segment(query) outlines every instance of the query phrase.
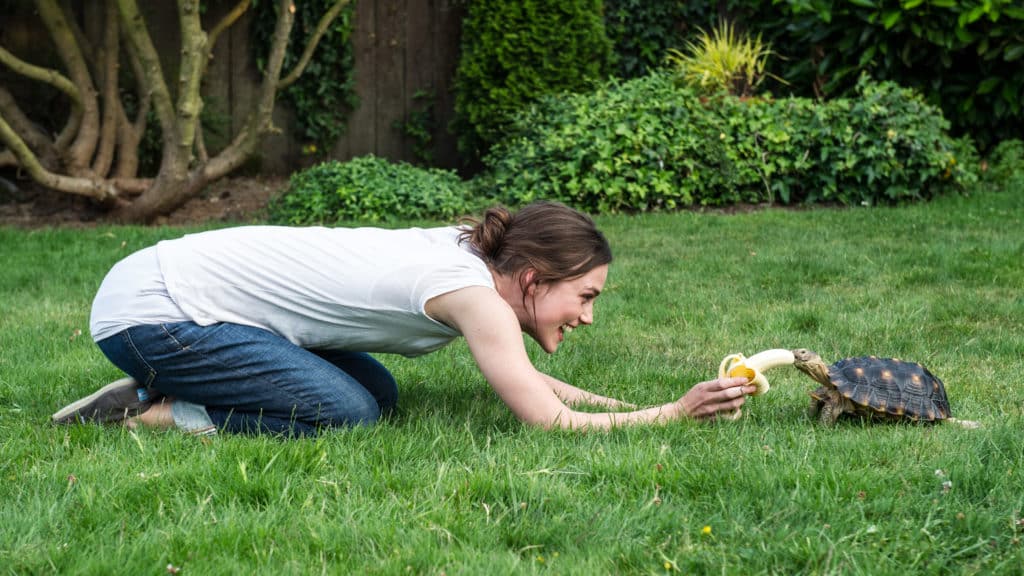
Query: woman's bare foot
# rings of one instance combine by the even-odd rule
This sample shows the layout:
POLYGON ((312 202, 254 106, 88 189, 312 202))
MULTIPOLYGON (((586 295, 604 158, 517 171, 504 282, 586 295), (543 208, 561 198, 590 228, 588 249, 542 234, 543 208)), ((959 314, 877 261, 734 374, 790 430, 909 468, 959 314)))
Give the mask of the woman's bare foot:
POLYGON ((175 424, 172 413, 173 398, 165 397, 158 401, 153 403, 151 407, 141 414, 126 420, 125 425, 132 430, 139 426, 158 429, 167 429, 174 428, 175 424))

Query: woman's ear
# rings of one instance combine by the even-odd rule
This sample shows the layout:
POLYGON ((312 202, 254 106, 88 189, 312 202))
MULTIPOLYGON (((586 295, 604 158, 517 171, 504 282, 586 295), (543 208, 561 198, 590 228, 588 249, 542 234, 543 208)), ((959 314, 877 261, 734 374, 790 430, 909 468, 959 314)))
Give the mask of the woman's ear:
POLYGON ((531 268, 528 268, 523 271, 521 278, 521 286, 523 286, 524 295, 533 295, 537 286, 536 278, 537 274, 535 269, 531 268))

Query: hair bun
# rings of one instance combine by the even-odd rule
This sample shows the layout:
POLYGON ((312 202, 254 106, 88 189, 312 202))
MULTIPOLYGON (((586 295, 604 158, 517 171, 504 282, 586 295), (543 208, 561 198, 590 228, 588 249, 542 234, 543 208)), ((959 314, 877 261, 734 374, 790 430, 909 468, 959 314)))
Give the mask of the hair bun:
POLYGON ((534 270, 530 280, 535 283, 551 282, 583 275, 593 268, 611 262, 612 256, 608 242, 588 215, 556 202, 536 201, 521 208, 514 214, 504 207, 494 207, 486 210, 480 220, 470 218, 465 220, 470 226, 460 232, 460 242, 468 242, 477 255, 484 259, 490 268, 500 274, 516 277, 528 269, 534 270))
POLYGON ((485 212, 482 220, 472 231, 471 243, 480 251, 482 256, 490 260, 497 260, 504 244, 504 238, 512 222, 513 216, 509 210, 501 206, 489 208, 485 212))

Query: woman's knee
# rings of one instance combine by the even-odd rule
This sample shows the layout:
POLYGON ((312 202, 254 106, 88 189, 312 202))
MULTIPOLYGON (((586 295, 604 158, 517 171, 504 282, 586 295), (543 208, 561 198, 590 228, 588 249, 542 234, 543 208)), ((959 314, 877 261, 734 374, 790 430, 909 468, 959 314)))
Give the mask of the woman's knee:
POLYGON ((375 424, 382 416, 383 411, 381 406, 375 398, 368 394, 362 395, 347 394, 340 398, 336 398, 320 404, 317 408, 314 421, 317 425, 334 427, 357 426, 366 426, 375 424))
POLYGON ((397 384, 391 374, 387 372, 386 379, 382 378, 379 382, 377 389, 372 391, 374 395, 380 410, 384 414, 391 413, 397 404, 399 395, 397 384))
POLYGON ((316 353, 339 369, 349 378, 372 396, 376 403, 378 413, 388 413, 396 406, 398 399, 398 390, 397 383, 389 370, 369 354, 354 352, 318 352, 316 353))

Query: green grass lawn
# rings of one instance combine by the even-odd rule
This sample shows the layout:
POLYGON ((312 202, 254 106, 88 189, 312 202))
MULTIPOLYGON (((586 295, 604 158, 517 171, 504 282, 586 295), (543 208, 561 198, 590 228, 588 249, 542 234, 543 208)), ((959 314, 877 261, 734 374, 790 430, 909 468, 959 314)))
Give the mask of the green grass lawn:
POLYGON ((505 574, 1021 574, 1024 570, 1024 384, 1024 190, 1018 187, 901 208, 772 210, 730 215, 689 213, 600 218, 617 254, 593 327, 575 332, 556 355, 546 356, 531 343, 529 350, 539 368, 596 392, 648 404, 676 399, 696 382, 713 378, 723 355, 775 347, 812 347, 828 360, 871 353, 921 361, 945 381, 955 416, 982 421, 983 429, 846 422, 825 430, 805 416, 811 380, 791 368, 771 371, 772 392, 750 400, 740 421, 710 425, 691 422, 602 433, 541 432, 519 425, 481 378, 462 342, 418 360, 382 356, 401 384, 400 411, 376 428, 329 433, 315 440, 283 441, 265 437, 192 438, 176 433, 82 426, 56 429, 47 422, 53 410, 119 376, 87 336, 91 297, 109 266, 132 251, 185 229, 116 227, 76 230, 0 231, 0 573, 166 574, 170 564, 185 574, 505 574))

